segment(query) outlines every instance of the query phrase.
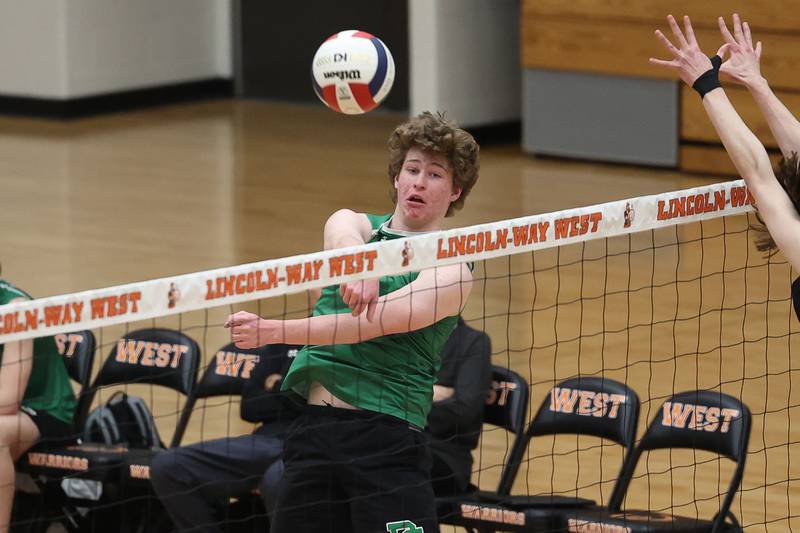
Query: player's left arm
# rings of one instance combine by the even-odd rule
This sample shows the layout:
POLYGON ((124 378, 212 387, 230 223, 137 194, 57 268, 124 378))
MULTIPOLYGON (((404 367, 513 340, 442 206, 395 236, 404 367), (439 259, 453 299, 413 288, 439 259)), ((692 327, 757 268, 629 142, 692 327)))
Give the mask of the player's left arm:
POLYGON ((277 343, 323 345, 356 343, 387 335, 415 331, 433 324, 447 317, 459 314, 465 305, 472 287, 472 274, 465 264, 457 264, 422 271, 414 282, 379 298, 374 318, 370 321, 363 315, 355 316, 346 313, 318 316, 294 320, 265 320, 249 312, 241 311, 229 317, 225 325, 232 329, 232 338, 238 347, 245 348, 277 343))
MULTIPOLYGON (((33 342, 30 338, 25 340, 8 342, 4 346, 0 368, 0 415, 13 415, 17 414, 26 389, 32 368, 33 358, 33 342)), ((17 298, 8 303, 25 302, 26 298, 17 298)))

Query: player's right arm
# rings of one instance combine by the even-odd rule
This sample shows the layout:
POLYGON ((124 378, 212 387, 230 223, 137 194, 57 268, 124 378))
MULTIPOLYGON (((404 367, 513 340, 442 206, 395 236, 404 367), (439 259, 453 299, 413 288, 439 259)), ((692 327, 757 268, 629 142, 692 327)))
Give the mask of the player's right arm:
POLYGON ((324 229, 324 249, 328 250, 364 244, 370 240, 372 230, 370 222, 367 216, 362 213, 357 213, 348 209, 342 209, 333 213, 326 222, 324 229))
POLYGON ((800 152, 800 123, 772 91, 767 81, 760 73, 761 41, 754 46, 748 22, 742 22, 738 14, 733 14, 733 35, 728 29, 722 16, 718 18, 719 27, 723 37, 728 45, 727 50, 731 57, 720 68, 720 73, 748 89, 766 120, 785 158, 790 158, 793 152, 800 152))
POLYGON ((267 320, 247 311, 240 311, 228 317, 225 326, 232 329, 232 339, 240 349, 279 343, 319 345, 352 344, 383 336, 419 330, 450 316, 458 315, 466 303, 472 287, 472 274, 465 264, 456 264, 421 271, 414 281, 378 299, 376 320, 348 314, 331 314, 291 320, 267 320))
MULTIPOLYGON (((718 87, 706 93, 703 99, 703 105, 733 163, 755 197, 759 211, 773 239, 795 269, 800 268, 800 218, 789 197, 777 181, 765 148, 742 120, 731 104, 722 87, 718 87)), ((674 46, 659 30, 655 34, 674 59, 670 60, 651 59, 651 63, 675 70, 690 87, 702 74, 711 69, 711 60, 700 50, 688 17, 684 18, 686 33, 685 37, 673 17, 669 15, 668 20, 679 47, 674 46)), ((730 44, 726 43, 717 54, 724 55, 730 44)))
MULTIPOLYGON (((0 415, 13 415, 17 414, 26 389, 32 368, 33 356, 33 342, 30 338, 25 340, 9 342, 4 345, 2 357, 2 364, 0 364, 0 415)), ((13 303, 26 300, 23 298, 17 298, 8 303, 13 303)))
MULTIPOLYGON (((326 222, 324 230, 324 249, 328 250, 364 244, 370 240, 372 231, 371 223, 365 214, 346 209, 341 209, 332 214, 326 222)), ((379 279, 369 279, 349 282, 340 285, 340 292, 343 300, 352 311, 353 316, 358 316, 366 310, 366 318, 371 321, 375 314, 379 293, 379 279)))

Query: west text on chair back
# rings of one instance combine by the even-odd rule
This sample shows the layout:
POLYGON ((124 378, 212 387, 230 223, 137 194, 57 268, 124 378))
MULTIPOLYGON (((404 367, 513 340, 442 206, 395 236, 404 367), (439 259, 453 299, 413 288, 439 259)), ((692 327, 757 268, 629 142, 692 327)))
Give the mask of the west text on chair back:
POLYGON ((609 502, 609 508, 612 512, 619 511, 639 459, 643 452, 660 449, 685 448, 709 451, 731 459, 736 465, 727 493, 713 522, 712 532, 721 532, 736 491, 741 484, 746 460, 751 424, 750 409, 735 397, 719 392, 704 390, 677 393, 665 401, 651 422, 645 434, 634 451, 632 460, 627 463, 609 502))
POLYGON ((88 412, 92 397, 90 383, 93 364, 95 355, 96 343, 95 337, 91 330, 86 330, 67 333, 53 335, 59 352, 62 356, 68 374, 71 379, 79 384, 78 404, 75 415, 74 424, 77 429, 81 428, 88 412))
POLYGON ((529 395, 529 387, 526 381, 518 374, 510 369, 499 366, 492 365, 492 379, 490 388, 484 408, 484 423, 500 427, 516 435, 521 435, 524 431, 529 395))
POLYGON ((635 442, 635 435, 639 414, 639 398, 633 390, 624 384, 608 378, 590 376, 570 378, 553 386, 541 405, 524 436, 512 453, 500 485, 500 494, 509 494, 519 470, 523 457, 532 437, 543 435, 569 434, 588 435, 615 441, 626 449, 625 456, 627 460, 635 442))
MULTIPOLYGON (((100 387, 119 384, 151 384, 166 387, 188 396, 192 393, 195 384, 200 357, 200 349, 196 341, 180 331, 162 328, 149 328, 126 333, 116 342, 94 382, 93 387, 95 391, 100 387)), ((180 444, 185 429, 178 424, 169 447, 180 444)))
POLYGON ((209 362, 192 395, 198 399, 219 396, 232 396, 241 395, 245 385, 250 378, 253 370, 259 362, 261 357, 265 357, 270 350, 270 346, 265 346, 253 349, 241 349, 230 343, 220 348, 209 362))
MULTIPOLYGON (((505 367, 493 365, 491 381, 484 406, 483 423, 504 429, 514 435, 513 442, 508 454, 509 458, 524 435, 529 397, 529 385, 519 374, 505 367)), ((467 494, 437 498, 437 507, 440 518, 440 523, 458 525, 470 531, 476 528, 481 531, 493 531, 497 523, 480 518, 481 509, 486 509, 484 499, 490 505, 499 499, 496 493, 479 491, 474 485, 467 494)), ((508 464, 507 456, 501 476, 501 484, 508 464)), ((515 512, 515 517, 520 514, 515 512)))
POLYGON ((236 347, 234 343, 229 343, 218 350, 210 360, 203 374, 185 404, 177 427, 184 432, 188 424, 195 406, 196 400, 220 396, 240 396, 246 383, 251 378, 251 373, 262 357, 265 357, 270 350, 270 346, 265 346, 253 349, 241 349, 236 347))

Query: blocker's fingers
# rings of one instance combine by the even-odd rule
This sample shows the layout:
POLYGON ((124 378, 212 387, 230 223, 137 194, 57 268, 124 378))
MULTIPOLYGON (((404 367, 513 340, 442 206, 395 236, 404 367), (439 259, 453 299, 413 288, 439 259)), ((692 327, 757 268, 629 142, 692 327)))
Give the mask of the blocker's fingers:
POLYGON ((686 39, 689 45, 696 45, 697 43, 696 37, 690 20, 689 16, 684 16, 683 20, 684 22, 684 26, 686 35, 686 39))
POLYGON ((679 56, 679 51, 663 33, 659 30, 655 30, 655 35, 666 49, 675 57, 679 56))
POLYGON ((665 60, 654 58, 650 57, 652 58, 649 58, 649 62, 654 65, 660 66, 671 67, 675 67, 677 66, 675 61, 673 60, 665 60))
POLYGON ((725 41, 730 44, 736 44, 735 39, 728 29, 723 17, 719 17, 718 22, 720 31, 725 41))
POLYGON ((760 41, 759 40, 756 44, 755 51, 756 57, 760 62, 760 59, 762 51, 762 42, 760 41))
POLYGON ((720 58, 724 60, 730 49, 730 45, 729 43, 725 43, 718 49, 717 54, 720 58))
POLYGON ((736 41, 740 44, 745 44, 745 39, 744 34, 742 28, 741 20, 738 14, 734 13, 733 16, 733 24, 734 34, 736 41))
POLYGON ((681 48, 688 47, 688 44, 676 20, 672 15, 668 15, 667 19, 673 34, 681 48))
POLYGON ((753 48, 752 36, 750 28, 748 23, 744 22, 742 26, 745 39, 746 42, 751 49, 753 48))

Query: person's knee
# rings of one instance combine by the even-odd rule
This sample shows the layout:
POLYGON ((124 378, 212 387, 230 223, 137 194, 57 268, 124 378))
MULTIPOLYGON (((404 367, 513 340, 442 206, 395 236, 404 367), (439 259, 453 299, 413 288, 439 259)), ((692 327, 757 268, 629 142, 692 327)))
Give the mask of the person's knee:
POLYGON ((182 471, 183 467, 177 453, 178 449, 171 449, 163 452, 157 455, 152 461, 150 467, 150 480, 156 491, 161 494, 170 489, 184 485, 188 483, 186 477, 182 471))
POLYGON ((273 514, 276 504, 278 491, 284 468, 283 461, 279 459, 272 463, 260 480, 258 487, 262 500, 269 514, 273 514))

